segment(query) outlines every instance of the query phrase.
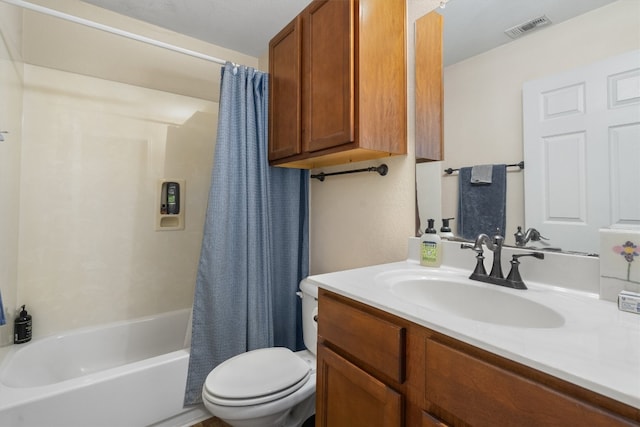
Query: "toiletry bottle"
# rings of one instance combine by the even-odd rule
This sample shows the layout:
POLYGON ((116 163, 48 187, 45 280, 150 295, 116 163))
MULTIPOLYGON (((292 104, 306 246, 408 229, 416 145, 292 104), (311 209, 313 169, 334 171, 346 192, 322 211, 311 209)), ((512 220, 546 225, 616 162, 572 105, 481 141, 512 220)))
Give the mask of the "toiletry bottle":
POLYGON ((440 236, 438 236, 434 227, 434 219, 428 219, 428 227, 421 238, 421 251, 420 264, 424 266, 435 267, 439 267, 441 264, 441 241, 440 236))
POLYGON ((14 343, 17 344, 25 343, 31 340, 32 336, 32 316, 28 314, 25 308, 25 305, 22 305, 19 315, 15 320, 14 333, 14 343))
POLYGON ((450 219, 451 220, 455 218, 443 218, 442 221, 442 226, 439 234, 442 239, 450 239, 454 238, 454 235, 451 230, 449 223, 450 219))

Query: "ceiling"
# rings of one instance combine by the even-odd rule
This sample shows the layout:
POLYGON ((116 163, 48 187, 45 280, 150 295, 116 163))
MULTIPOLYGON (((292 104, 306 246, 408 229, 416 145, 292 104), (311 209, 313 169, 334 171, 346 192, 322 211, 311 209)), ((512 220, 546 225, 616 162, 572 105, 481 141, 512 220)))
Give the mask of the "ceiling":
MULTIPOLYGON (((223 47, 256 57, 265 54, 270 39, 308 4, 309 0, 92 0, 83 0, 88 3, 223 47)), ((504 30, 545 14, 555 24, 617 0, 449 0, 445 8, 438 11, 445 17, 444 36, 445 65, 451 64, 507 43, 513 40, 504 34, 504 30)), ((428 0, 408 0, 409 3, 420 3, 428 0)))

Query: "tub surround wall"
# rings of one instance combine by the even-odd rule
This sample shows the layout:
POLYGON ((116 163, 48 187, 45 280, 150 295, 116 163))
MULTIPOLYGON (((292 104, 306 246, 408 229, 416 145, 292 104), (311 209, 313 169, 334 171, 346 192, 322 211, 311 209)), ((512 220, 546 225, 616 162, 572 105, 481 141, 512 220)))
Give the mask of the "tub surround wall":
POLYGON ((4 306, 0 308, 5 311, 6 325, 0 327, 0 347, 13 342, 13 321, 17 304, 18 280, 17 271, 20 179, 21 133, 23 81, 22 46, 22 15, 20 11, 0 2, 0 130, 10 132, 4 135, 5 142, 0 142, 0 190, 3 202, 2 213, 0 217, 0 286, 4 306))
MULTIPOLYGON (((190 307, 192 302, 217 126, 219 65, 0 3, 0 86, 3 96, 0 102, 0 129, 11 126, 7 141, 0 144, 3 197, 7 201, 0 222, 2 291, 5 304, 14 311, 18 304, 26 304, 34 318, 34 338, 79 327, 190 307), (185 203, 186 225, 185 231, 154 231, 158 179, 186 179, 185 203), (24 56, 24 91, 22 64, 13 59, 16 51, 24 56), (4 124, 6 113, 12 118, 4 124)), ((257 59, 196 40, 74 0, 38 0, 39 4, 189 49, 256 67, 257 59)), ((12 325, 0 328, 0 345, 12 342, 12 325)))
POLYGON ((211 102, 25 64, 24 124, 19 265, 19 300, 29 306, 34 318, 34 337, 77 327, 189 307, 192 302, 215 141, 217 104, 211 102), (155 231, 156 189, 159 178, 187 180, 183 198, 186 217, 184 231, 155 231))

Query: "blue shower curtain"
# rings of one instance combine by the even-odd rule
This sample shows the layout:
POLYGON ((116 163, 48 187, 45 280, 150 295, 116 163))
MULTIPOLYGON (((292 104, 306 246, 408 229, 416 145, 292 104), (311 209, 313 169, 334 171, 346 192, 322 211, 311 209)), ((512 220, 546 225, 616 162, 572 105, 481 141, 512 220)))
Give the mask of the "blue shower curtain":
POLYGON ((187 405, 201 402, 202 387, 208 373, 216 366, 232 356, 254 349, 275 346, 284 346, 295 350, 303 348, 301 328, 300 304, 295 294, 300 280, 308 274, 308 171, 269 167, 267 151, 268 119, 268 75, 250 68, 227 63, 222 70, 220 105, 214 163, 194 298, 191 349, 185 399, 187 405))

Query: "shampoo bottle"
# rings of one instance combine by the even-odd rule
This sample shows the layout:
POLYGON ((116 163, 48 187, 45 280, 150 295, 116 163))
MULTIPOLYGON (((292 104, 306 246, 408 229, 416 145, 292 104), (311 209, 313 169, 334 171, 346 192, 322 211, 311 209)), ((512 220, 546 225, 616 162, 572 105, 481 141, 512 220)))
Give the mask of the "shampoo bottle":
POLYGON ((14 343, 17 344, 25 343, 31 340, 32 336, 32 316, 28 314, 25 308, 25 305, 22 305, 19 315, 15 320, 14 333, 14 343))
POLYGON ((421 251, 420 264, 424 266, 433 267, 439 267, 441 264, 441 239, 436 232, 434 225, 434 219, 428 219, 428 228, 422 236, 421 239, 421 251))

